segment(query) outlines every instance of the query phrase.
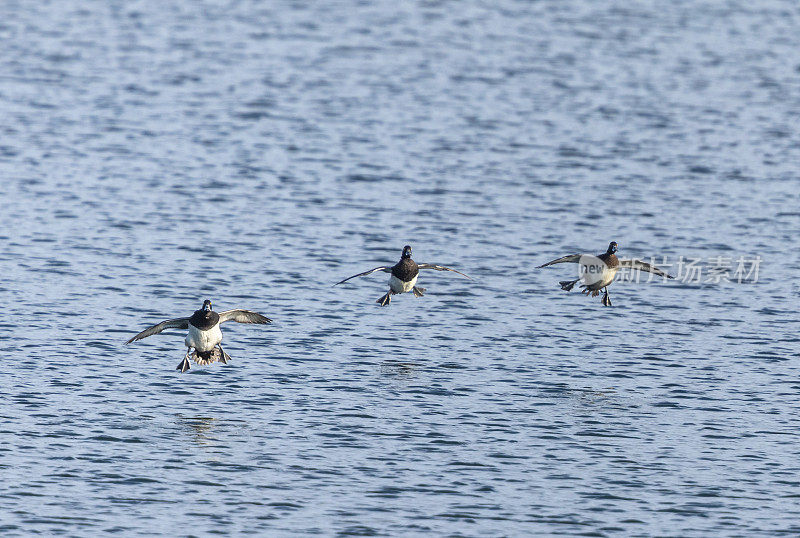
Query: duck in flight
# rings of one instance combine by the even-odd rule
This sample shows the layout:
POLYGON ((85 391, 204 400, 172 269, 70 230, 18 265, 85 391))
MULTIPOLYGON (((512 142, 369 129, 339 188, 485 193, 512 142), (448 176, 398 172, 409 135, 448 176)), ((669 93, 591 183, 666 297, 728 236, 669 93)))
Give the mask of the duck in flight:
MULTIPOLYGON (((578 254, 566 256, 550 261, 536 268, 541 268, 560 263, 580 263, 585 283, 580 286, 585 294, 595 296, 599 295, 601 289, 605 292, 601 302, 605 306, 612 306, 607 288, 613 281, 619 268, 629 268, 652 273, 670 279, 674 278, 661 269, 640 260, 619 260, 616 254, 619 245, 612 241, 606 252, 597 256, 584 255, 578 254)), ((563 290, 570 291, 581 278, 573 280, 559 282, 563 290)))
POLYGON ((187 352, 177 369, 184 373, 190 368, 189 363, 190 358, 200 365, 207 365, 217 361, 227 364, 231 358, 221 347, 222 335, 219 325, 226 321, 234 321, 242 323, 269 324, 272 320, 258 313, 246 310, 236 309, 217 313, 213 311, 211 301, 205 300, 201 309, 194 312, 193 316, 186 318, 179 318, 167 320, 147 328, 127 341, 126 345, 136 341, 161 332, 168 328, 189 329, 185 341, 187 352))
POLYGON ((375 302, 383 306, 389 306, 392 295, 412 291, 416 297, 424 296, 425 288, 416 287, 419 270, 428 269, 439 271, 451 271, 472 280, 469 276, 454 269, 439 265, 424 263, 417 264, 412 258, 412 247, 407 245, 403 247, 400 261, 393 266, 382 266, 348 277, 334 285, 341 284, 353 278, 364 276, 380 271, 391 274, 389 281, 389 291, 375 302))

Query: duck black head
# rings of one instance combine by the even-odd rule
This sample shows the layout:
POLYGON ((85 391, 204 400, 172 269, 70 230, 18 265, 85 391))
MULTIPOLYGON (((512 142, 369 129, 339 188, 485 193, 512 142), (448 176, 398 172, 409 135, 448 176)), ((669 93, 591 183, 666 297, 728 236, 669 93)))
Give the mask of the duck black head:
POLYGON ((618 249, 618 245, 616 242, 612 241, 609 245, 607 252, 607 254, 612 254, 616 253, 618 249))
POLYGON ((212 311, 212 305, 210 300, 205 300, 203 304, 202 310, 207 313, 212 311))
POLYGON ((411 258, 412 254, 412 250, 411 246, 407 245, 403 247, 403 249, 401 257, 402 259, 411 258))

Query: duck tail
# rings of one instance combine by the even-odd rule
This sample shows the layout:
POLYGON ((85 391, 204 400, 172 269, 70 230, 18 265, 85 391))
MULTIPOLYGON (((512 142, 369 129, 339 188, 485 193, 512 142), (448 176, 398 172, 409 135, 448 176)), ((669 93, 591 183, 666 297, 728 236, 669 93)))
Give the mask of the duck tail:
POLYGON ((189 356, 196 364, 201 365, 208 365, 218 361, 222 360, 223 356, 221 350, 217 347, 209 351, 201 352, 195 351, 189 356))

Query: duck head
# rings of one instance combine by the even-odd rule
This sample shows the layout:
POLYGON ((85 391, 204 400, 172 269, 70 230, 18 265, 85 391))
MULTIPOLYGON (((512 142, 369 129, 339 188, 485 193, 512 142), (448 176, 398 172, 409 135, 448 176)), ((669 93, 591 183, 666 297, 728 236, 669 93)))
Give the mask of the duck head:
POLYGON ((618 244, 614 241, 612 241, 609 245, 607 252, 607 254, 613 254, 617 252, 618 248, 618 244))
POLYGON ((403 249, 401 257, 402 259, 411 258, 412 254, 412 250, 411 246, 407 245, 403 247, 403 249))
POLYGON ((210 300, 205 300, 202 307, 202 311, 206 313, 211 312, 212 310, 212 305, 210 300))

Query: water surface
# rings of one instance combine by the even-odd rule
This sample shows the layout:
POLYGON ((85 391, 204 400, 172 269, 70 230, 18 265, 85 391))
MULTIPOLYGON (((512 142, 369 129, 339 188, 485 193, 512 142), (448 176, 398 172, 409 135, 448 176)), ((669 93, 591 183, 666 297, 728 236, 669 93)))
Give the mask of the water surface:
POLYGON ((797 327, 800 139, 800 16, 793 1, 641 2, 570 0, 563 2, 85 2, 4 2, 0 7, 0 245, 1 346, 6 363, 0 378, 0 530, 5 534, 325 534, 469 536, 555 535, 796 535, 800 530, 798 331, 797 327), (611 239, 620 242, 620 255, 662 259, 761 256, 757 283, 618 283, 611 288, 613 308, 556 286, 574 273, 572 267, 533 268, 562 254, 603 251, 611 239), (225 344, 234 362, 177 373, 183 337, 174 330, 127 347, 121 343, 147 325, 196 310, 209 297, 217 309, 248 307, 275 319, 273 326, 225 325, 225 344), (409 242, 418 261, 448 264, 477 278, 474 283, 446 273, 424 273, 425 298, 402 295, 382 310, 374 302, 386 289, 384 273, 332 287, 345 276, 394 261, 409 242))

